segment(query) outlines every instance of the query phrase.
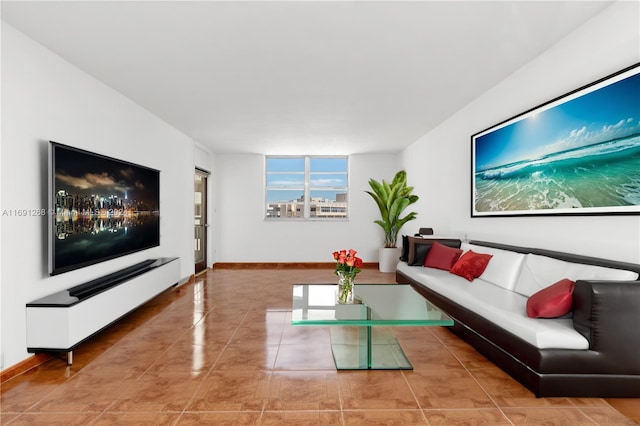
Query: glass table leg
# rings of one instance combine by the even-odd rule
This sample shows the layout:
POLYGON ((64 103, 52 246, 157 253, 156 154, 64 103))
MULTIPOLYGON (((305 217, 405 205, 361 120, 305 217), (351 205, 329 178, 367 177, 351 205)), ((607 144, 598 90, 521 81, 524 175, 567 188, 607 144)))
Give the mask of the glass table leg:
POLYGON ((392 370, 396 369, 409 370, 413 368, 393 334, 387 327, 381 327, 363 326, 359 327, 347 326, 334 326, 330 328, 332 351, 337 370, 351 370, 374 369, 392 370))

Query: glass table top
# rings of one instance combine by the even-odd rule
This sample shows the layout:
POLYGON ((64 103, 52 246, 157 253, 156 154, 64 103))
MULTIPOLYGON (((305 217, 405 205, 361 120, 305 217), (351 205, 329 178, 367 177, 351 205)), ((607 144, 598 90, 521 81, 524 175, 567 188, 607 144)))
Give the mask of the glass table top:
POLYGON ((433 305, 417 292, 409 284, 355 284, 354 289, 355 304, 337 304, 337 285, 325 284, 298 284, 293 286, 292 324, 297 325, 393 326, 453 326, 453 320, 443 312, 433 305))

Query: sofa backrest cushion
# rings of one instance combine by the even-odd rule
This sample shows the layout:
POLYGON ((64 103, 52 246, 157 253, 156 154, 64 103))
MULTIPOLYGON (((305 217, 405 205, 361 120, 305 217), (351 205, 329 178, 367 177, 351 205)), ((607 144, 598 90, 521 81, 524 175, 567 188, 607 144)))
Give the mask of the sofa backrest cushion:
POLYGON ((408 258, 409 250, 409 240, 407 235, 402 235, 401 239, 402 243, 402 247, 401 251, 400 260, 401 261, 407 262, 408 258))
POLYGON ((426 240, 419 237, 412 237, 411 236, 407 237, 408 246, 409 246, 407 253, 407 263, 411 266, 421 266, 424 264, 424 260, 433 242, 432 240, 426 240))
POLYGON ((528 297, 542 289, 547 287, 565 278, 575 281, 582 280, 611 280, 618 281, 635 280, 639 277, 636 272, 598 266, 569 262, 535 254, 527 254, 516 282, 515 291, 523 295, 528 297))
POLYGON ((520 253, 499 249, 464 243, 460 247, 465 251, 472 250, 477 253, 483 253, 493 255, 481 277, 484 280, 509 290, 514 290, 518 276, 524 261, 525 255, 520 253))

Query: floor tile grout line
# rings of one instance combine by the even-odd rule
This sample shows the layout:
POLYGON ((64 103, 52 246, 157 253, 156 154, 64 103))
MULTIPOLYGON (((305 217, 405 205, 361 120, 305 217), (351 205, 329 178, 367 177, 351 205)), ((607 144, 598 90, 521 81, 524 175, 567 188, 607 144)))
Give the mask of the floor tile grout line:
POLYGON ((472 373, 466 365, 444 340, 434 333, 432 333, 434 336, 449 353, 459 362, 462 367, 469 375, 472 379, 480 388, 499 411, 504 418, 513 426, 514 424, 491 395, 485 388, 478 380, 476 376, 472 373))
MULTIPOLYGON (((24 414, 29 414, 31 409, 35 407, 67 383, 68 383, 80 374, 83 368, 75 374, 67 378, 53 389, 49 392, 44 395, 37 401, 23 410, 18 413, 20 413, 19 417, 24 414)), ((65 369, 71 368, 68 364, 65 369)), ((32 412, 36 414, 41 412, 32 412)), ((111 406, 111 402, 108 406, 111 406)))
MULTIPOLYGON (((402 376, 412 395, 421 414, 421 416, 427 425, 429 425, 429 422, 426 416, 418 398, 416 394, 407 377, 407 372, 406 374, 405 370, 400 370, 402 376)), ((413 369, 409 371, 414 371, 413 369)))
MULTIPOLYGON (((178 416, 176 420, 173 424, 177 424, 182 416, 187 410, 189 406, 195 399, 195 397, 205 382, 206 377, 208 377, 213 368, 218 361, 241 326, 250 309, 248 309, 243 318, 227 341, 207 372, 204 375, 196 387, 190 399, 186 402, 185 406, 178 416)), ((145 370, 136 381, 136 382, 156 364, 161 357, 177 344, 178 341, 190 331, 194 329, 199 324, 204 321, 209 314, 216 308, 215 305, 203 312, 200 318, 196 323, 192 323, 189 328, 186 328, 184 332, 180 334, 168 348, 145 370)), ((196 290, 195 284, 199 282, 197 281, 191 284, 187 284, 194 290, 194 297, 196 293, 204 294, 207 283, 203 280, 196 290)))
MULTIPOLYGON (((521 406, 515 406, 503 407, 496 403, 493 397, 489 394, 476 377, 472 370, 468 368, 465 364, 456 354, 447 343, 436 334, 432 332, 435 338, 441 343, 442 347, 446 348, 469 374, 473 379, 481 388, 495 405, 496 407, 509 422, 512 424, 514 423, 508 418, 504 412, 504 408, 509 409, 520 409, 539 408, 541 407, 521 406)), ((570 404, 570 406, 553 407, 545 406, 544 409, 565 409, 570 408, 578 410, 582 414, 586 416, 590 420, 597 424, 597 421, 591 418, 588 414, 584 412, 583 408, 598 408, 602 406, 596 406, 596 405, 587 407, 579 406, 573 401, 575 398, 566 397, 570 404)), ((612 409, 617 413, 620 413, 602 398, 596 398, 606 403, 608 407, 612 409)), ((495 367, 495 363, 491 365, 495 367)), ((623 415, 623 417, 628 418, 623 415)))
MULTIPOLYGON (((346 421, 344 412, 345 412, 344 402, 344 398, 342 394, 342 389, 340 377, 340 371, 336 370, 336 376, 338 391, 338 396, 340 412, 340 416, 342 424, 342 425, 346 425, 346 421)), ((333 355, 333 348, 332 350, 332 357, 333 355)))
MULTIPOLYGON (((166 354, 180 341, 182 337, 186 335, 205 319, 208 314, 215 308, 211 307, 210 309, 203 313, 198 321, 190 324, 190 327, 186 328, 181 334, 176 337, 172 344, 171 344, 141 373, 137 377, 132 384, 129 385, 127 389, 139 382, 151 369, 166 354)), ((184 411, 194 399, 210 370, 209 370, 204 375, 194 391, 192 397, 188 400, 176 421, 181 417, 184 411)), ((194 291, 194 295, 197 293, 203 293, 205 292, 204 288, 206 284, 201 286, 194 286, 195 282, 193 283, 186 283, 181 287, 186 288, 187 285, 194 291)), ((108 412, 109 408, 116 404, 116 401, 112 401, 102 412, 98 417, 98 418, 108 412)), ((155 316, 149 323, 145 323, 145 325, 151 325, 155 316)), ((217 360, 223 352, 224 348, 223 349, 218 356, 217 360)))
MULTIPOLYGON (((207 378, 211 375, 212 371, 220 371, 214 369, 217 363, 220 359, 228 347, 230 343, 238 332, 254 305, 253 302, 244 314, 244 315, 231 335, 227 340, 214 361, 212 362, 211 366, 203 376, 197 386, 192 395, 186 404, 184 408, 176 420, 176 422, 180 419, 187 410, 190 404, 196 400, 196 396, 200 390, 205 384, 207 378)), ((207 313, 201 319, 201 321, 205 319, 216 307, 213 307, 207 311, 207 313)), ((264 402, 262 407, 264 409, 264 402)), ((261 413, 260 418, 263 417, 261 413)))
MULTIPOLYGON (((586 408, 602 408, 602 406, 579 406, 573 401, 577 398, 569 398, 569 400, 572 406, 579 410, 583 415, 596 424, 600 424, 594 419, 582 409, 586 408)), ((600 401, 606 405, 606 407, 622 415, 603 398, 598 398, 596 399, 600 399, 600 401)), ((624 417, 628 419, 625 415, 624 417)))
MULTIPOLYGON (((488 382, 484 377, 486 373, 484 372, 490 369, 489 365, 484 366, 475 364, 474 358, 467 358, 467 351, 465 347, 459 347, 457 344, 458 340, 448 339, 444 333, 434 335, 435 340, 439 342, 445 351, 451 354, 455 360, 463 366, 465 371, 470 374, 483 391, 488 394, 489 399, 495 403, 495 401, 502 401, 503 405, 502 407, 496 405, 498 409, 504 415, 505 410, 513 415, 514 411, 507 411, 513 408, 521 411, 526 408, 543 410, 553 408, 545 405, 543 401, 542 406, 538 404, 531 405, 527 402, 533 403, 535 401, 527 401, 531 398, 527 396, 523 396, 523 400, 519 402, 519 394, 514 395, 512 398, 506 395, 504 400, 500 399, 504 396, 493 392, 495 399, 490 395, 480 383, 480 382, 485 383, 485 386, 490 386, 486 389, 493 389, 491 386, 493 380, 498 378, 494 376, 486 377, 490 379, 488 382), (481 370, 473 367, 480 367, 483 369, 481 370), (462 359, 466 360, 464 364, 462 359), (512 403, 515 405, 508 405, 512 403)), ((106 353, 106 351, 102 352, 102 349, 107 349, 111 348, 111 343, 119 341, 123 336, 125 337, 134 332, 139 328, 141 319, 145 319, 145 316, 137 316, 135 319, 134 328, 126 327, 119 329, 117 333, 108 336, 105 342, 110 345, 91 345, 86 347, 87 351, 86 353, 91 355, 88 363, 78 363, 82 368, 70 374, 74 375, 65 379, 58 374, 63 373, 56 365, 55 368, 46 368, 41 372, 32 376, 41 381, 39 378, 46 380, 50 377, 55 380, 40 383, 50 383, 46 386, 55 386, 48 393, 46 387, 41 388, 38 392, 33 395, 34 399, 37 399, 37 404, 42 403, 43 399, 51 398, 51 393, 63 386, 75 377, 80 378, 91 371, 89 371, 83 367, 91 367, 91 360, 99 355, 100 353, 106 353), (58 382, 58 380, 63 380, 62 382, 58 382), (57 374, 49 374, 52 372, 57 374)), ((274 291, 265 292, 269 300, 261 301, 254 296, 247 297, 248 300, 252 300, 255 301, 251 305, 251 310, 244 312, 239 323, 232 328, 230 327, 225 330, 225 337, 219 340, 225 344, 214 347, 212 345, 212 351, 209 353, 210 357, 206 360, 206 364, 210 363, 215 356, 215 359, 208 369, 203 369, 201 375, 204 377, 211 373, 216 362, 219 362, 220 357, 224 350, 228 348, 233 342, 232 338, 247 341, 246 336, 240 337, 238 333, 242 331, 242 327, 247 325, 247 321, 250 320, 257 323, 259 317, 253 315, 255 314, 264 313, 262 308, 266 307, 269 311, 268 306, 285 306, 286 304, 282 295, 283 291, 276 290, 274 291)), ((164 318, 169 320, 169 322, 159 323, 161 329, 157 332, 161 333, 174 317, 181 320, 180 329, 177 337, 171 333, 171 337, 165 341, 169 344, 169 347, 158 356, 160 357, 166 352, 177 346, 186 333, 193 329, 194 324, 190 322, 184 322, 185 317, 183 315, 179 315, 179 310, 190 309, 194 308, 188 304, 190 296, 189 294, 185 299, 181 297, 185 295, 183 291, 179 298, 169 297, 165 301, 169 304, 162 303, 145 310, 145 314, 152 314, 154 319, 158 317, 158 312, 167 312, 171 311, 171 316, 164 318), (183 325, 188 327, 186 329, 182 330, 183 325), (164 309, 165 306, 169 309, 164 309)), ((612 406, 607 403, 602 405, 593 405, 593 408, 599 408, 603 410, 602 413, 586 409, 592 407, 592 402, 597 403, 598 401, 585 400, 586 406, 579 405, 580 400, 569 399, 568 403, 560 404, 563 406, 553 407, 560 409, 568 407, 578 410, 584 417, 580 416, 581 418, 588 419, 595 422, 601 416, 605 416, 609 414, 614 415, 614 412, 618 412, 612 406), (606 409, 614 410, 607 414, 606 409)), ((208 282, 201 291, 208 293, 207 302, 206 300, 207 309, 203 310, 197 323, 200 323, 207 315, 220 306, 219 304, 221 299, 212 296, 212 293, 208 290, 213 290, 211 287, 212 281, 218 279, 215 277, 209 276, 208 282)), ((260 408, 259 415, 253 414, 250 417, 257 423, 264 423, 273 418, 269 416, 268 418, 264 417, 266 413, 289 412, 303 412, 307 410, 269 410, 269 408, 277 408, 281 404, 270 406, 264 404, 259 406, 258 405, 254 406, 256 409, 260 408)), ((280 329, 279 339, 269 339, 269 341, 278 342, 277 347, 277 355, 273 365, 274 367, 268 373, 272 384, 275 379, 277 360, 281 353, 279 352, 285 348, 281 345, 284 343, 284 330, 286 330, 286 319, 282 322, 277 322, 285 327, 280 329)), ((340 389, 339 382, 338 385, 338 390, 339 408, 341 421, 344 425, 347 420, 352 420, 353 414, 348 414, 349 417, 345 418, 345 414, 356 412, 377 411, 369 409, 357 410, 356 409, 350 410, 346 409, 343 403, 344 391, 340 389)), ((186 421, 188 413, 194 413, 205 412, 208 410, 204 410, 205 406, 202 406, 203 410, 201 411, 195 407, 191 408, 192 411, 186 409, 187 405, 186 404, 184 409, 173 413, 170 417, 175 424, 180 423, 180 420, 186 421), (174 418, 177 414, 178 418, 174 418)), ((99 413, 89 421, 99 423, 102 418, 103 423, 105 420, 104 413, 108 411, 110 406, 108 398, 104 400, 108 405, 103 411, 96 411, 91 414, 99 413)), ((23 408, 20 408, 20 411, 16 413, 16 418, 11 419, 12 425, 20 416, 24 420, 28 416, 42 414, 37 412, 25 412, 23 408)), ((423 422, 428 409, 435 409, 449 411, 463 410, 466 408, 450 408, 452 409, 434 407, 430 408, 422 408, 418 400, 418 406, 423 414, 423 422)), ((33 400, 30 398, 26 398, 22 400, 16 398, 12 400, 12 406, 17 407, 24 407, 23 403, 28 403, 33 400)), ((136 374, 130 377, 131 379, 140 380, 140 376, 151 370, 148 368, 143 372, 132 370, 136 374)), ((414 398, 421 395, 418 388, 414 389, 410 388, 414 398)), ((404 376, 405 382, 412 378, 411 377, 408 372, 404 372, 404 376)), ((295 401, 295 395, 293 398, 289 397, 281 400, 284 402, 289 401, 295 401)), ((180 364, 180 370, 184 367, 190 365, 189 359, 186 363, 180 364)), ((192 400, 198 396, 198 391, 195 390, 190 400, 192 400)), ((114 368, 127 367, 127 364, 122 364, 118 363, 118 366, 114 366, 114 368)), ((281 399, 278 393, 272 395, 272 398, 281 399)), ((157 366, 159 361, 154 358, 152 365, 157 366)), ((228 295, 222 298, 223 300, 233 300, 233 296, 229 299, 228 295)), ((230 290, 232 286, 228 286, 221 290, 224 291, 230 290)), ((290 310, 282 308, 284 309, 275 309, 278 311, 286 311, 290 312, 290 310)), ((168 370, 164 368, 161 371, 172 372, 176 369, 168 370)), ((214 402, 215 395, 211 394, 210 400, 214 402)), ((237 294, 239 298, 241 294, 249 295, 248 293, 245 292, 237 294)), ((158 355, 151 352, 148 354, 152 357, 158 355)), ((174 357, 176 361, 179 361, 180 356, 178 355, 174 357)), ((429 327, 430 333, 434 334, 437 333, 430 328, 429 327)), ((222 410, 212 410, 212 412, 225 412, 222 410)), ((198 384, 198 389, 202 389, 202 384, 198 384)), ((412 335, 407 335, 408 340, 412 338, 412 335)), ((300 371, 310 371, 307 369, 300 369, 300 371)), ((175 363, 171 362, 166 365, 169 366, 175 363)), ((77 411, 77 415, 81 415, 81 411, 77 411)), ((273 284, 268 279, 267 284, 273 284)), ((152 410, 151 412, 159 413, 161 412, 152 410)), ((341 422, 336 418, 335 418, 336 423, 341 422)), ((70 399, 67 401, 62 402, 74 402, 70 399)), ((244 399, 240 399, 239 402, 245 401, 244 399)), ((219 288, 215 288, 216 292, 218 292, 219 288)), ((147 333, 151 332, 153 330, 147 330, 147 333)), ((458 415, 452 414, 452 418, 458 415)), ((507 422, 511 422, 511 420, 507 418, 507 422)), ((19 392, 14 395, 21 395, 19 392)), ((56 400, 60 399, 56 395, 56 400)), ((459 404, 464 406, 469 404, 459 404)), ((236 318, 233 322, 237 321, 237 316, 236 318)), ((73 407, 71 404, 67 407, 73 407)), ((480 411, 485 409, 476 409, 480 411)), ((137 334, 137 336, 145 336, 141 335, 137 334)), ((153 343, 151 339, 149 343, 153 343)), ((282 370, 286 372, 290 370, 282 370)), ((297 405, 293 405, 294 409, 297 405)), ((355 407, 359 405, 352 405, 355 407)), ((390 411, 388 409, 383 411, 390 411)), ((317 410, 310 410, 315 412, 317 410)), ((188 347, 186 350, 190 350, 188 347)), ((147 362, 150 360, 144 360, 147 362)), ((35 382, 37 385, 39 382, 35 382)), ((268 401, 267 399, 262 401, 268 401)), ((255 413, 253 410, 251 413, 255 413)), ((122 408, 127 408, 123 406, 122 408)), ((374 417, 378 415, 373 415, 374 417)))
MULTIPOLYGON (((427 327, 427 329, 431 334, 440 344, 443 347, 449 352, 480 387, 490 400, 494 403, 495 407, 480 408, 474 407, 473 410, 481 410, 498 409, 508 422, 509 422, 513 425, 503 412, 499 408, 493 399, 478 382, 473 374, 468 370, 464 364, 440 337, 433 332, 431 328, 427 327)), ((430 424, 426 416, 425 412, 432 408, 425 408, 421 407, 420 403, 406 375, 405 371, 401 372, 414 397, 422 414, 423 419, 425 420, 427 425, 430 424)), ((454 409, 440 408, 439 411, 445 410, 467 410, 467 408, 458 408, 454 409)))
MULTIPOLYGON (((259 419, 258 418, 259 425, 262 425, 265 409, 267 405, 269 398, 269 394, 268 394, 270 387, 271 389, 271 384, 273 380, 273 373, 276 363, 278 355, 280 351, 280 347, 282 336, 283 331, 281 331, 280 339, 279 339, 276 352, 271 368, 268 372, 269 374, 267 382, 266 389, 267 394, 266 394, 261 407, 259 419)), ((253 308, 253 303, 252 306, 253 308)))

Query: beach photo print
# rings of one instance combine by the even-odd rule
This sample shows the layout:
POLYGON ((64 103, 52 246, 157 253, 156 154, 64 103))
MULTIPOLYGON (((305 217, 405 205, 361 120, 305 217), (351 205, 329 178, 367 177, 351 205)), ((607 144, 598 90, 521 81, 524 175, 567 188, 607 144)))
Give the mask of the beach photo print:
POLYGON ((562 214, 640 214, 640 63, 576 90, 471 136, 472 154, 472 217, 562 214))

